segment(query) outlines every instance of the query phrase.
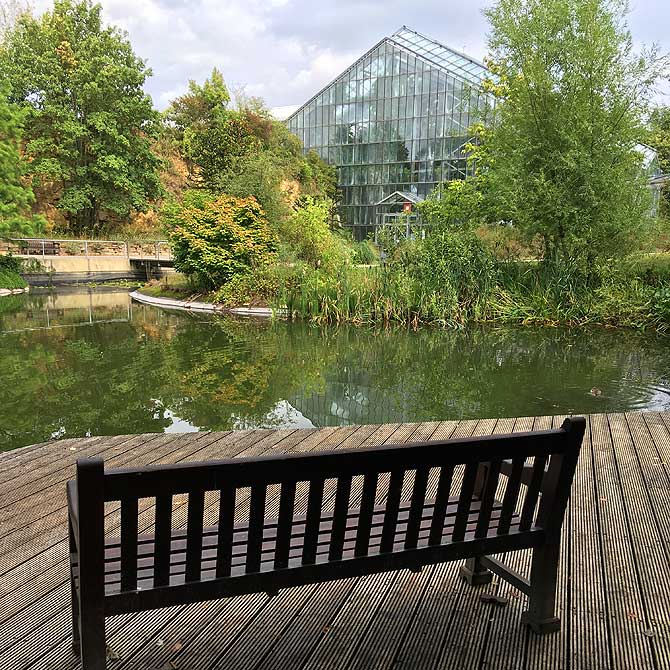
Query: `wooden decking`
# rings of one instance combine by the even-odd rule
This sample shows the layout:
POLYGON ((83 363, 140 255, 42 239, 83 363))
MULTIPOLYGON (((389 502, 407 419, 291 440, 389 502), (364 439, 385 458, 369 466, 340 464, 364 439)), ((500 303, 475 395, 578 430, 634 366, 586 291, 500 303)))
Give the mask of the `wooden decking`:
MULTIPOLYGON (((623 669, 670 669, 670 414, 650 413, 622 415, 592 415, 589 424, 565 525, 559 592, 562 622, 561 633, 539 639, 519 625, 525 598, 503 583, 499 592, 509 597, 509 606, 500 608, 480 602, 479 595, 489 587, 471 588, 457 579, 457 563, 441 565, 419 573, 401 572, 287 590, 272 599, 260 594, 107 619, 107 639, 112 652, 107 668, 118 670, 299 669, 436 668, 623 669)), ((111 467, 252 455, 274 451, 298 451, 378 445, 387 442, 518 431, 560 425, 562 417, 529 418, 295 430, 129 436, 64 441, 35 446, 0 455, 0 670, 73 670, 79 667, 70 650, 70 622, 66 532, 65 481, 72 476, 75 459, 84 455, 101 455, 111 467)), ((510 561, 520 572, 526 570, 529 556, 519 553, 510 561)))

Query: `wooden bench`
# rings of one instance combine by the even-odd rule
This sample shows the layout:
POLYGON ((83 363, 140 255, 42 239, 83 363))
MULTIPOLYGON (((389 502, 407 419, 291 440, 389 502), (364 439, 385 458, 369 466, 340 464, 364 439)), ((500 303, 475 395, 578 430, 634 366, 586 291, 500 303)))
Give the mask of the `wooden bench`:
POLYGON ((276 593, 278 589, 405 568, 418 571, 425 565, 467 558, 460 574, 472 584, 485 584, 494 572, 530 598, 523 620, 539 633, 556 631, 555 598, 561 527, 585 427, 584 418, 573 418, 557 430, 304 454, 294 454, 105 471, 102 459, 78 460, 76 480, 68 483, 72 610, 75 653, 81 653, 84 670, 103 670, 106 658, 105 616, 258 592, 276 593), (488 555, 530 548, 534 550, 529 580, 488 555))
POLYGON ((22 254, 31 255, 59 255, 60 251, 60 244, 51 240, 39 240, 23 240, 20 242, 22 254))

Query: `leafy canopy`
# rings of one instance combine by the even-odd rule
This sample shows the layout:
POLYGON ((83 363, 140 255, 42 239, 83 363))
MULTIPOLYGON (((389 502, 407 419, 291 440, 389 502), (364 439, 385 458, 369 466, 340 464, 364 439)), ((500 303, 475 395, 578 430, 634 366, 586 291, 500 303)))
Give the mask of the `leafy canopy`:
POLYGON ((175 268, 189 277, 202 288, 209 289, 216 288, 253 269, 266 266, 274 260, 277 244, 276 237, 257 202, 252 198, 236 198, 231 196, 207 197, 201 192, 199 196, 189 197, 187 206, 172 214, 172 221, 176 224, 170 235, 175 262, 175 268))
POLYGON ((665 63, 655 50, 640 56, 633 52, 631 36, 625 24, 626 4, 624 0, 500 0, 486 13, 491 25, 489 44, 493 76, 486 89, 497 99, 491 127, 484 134, 476 156, 483 189, 488 195, 488 216, 491 221, 513 220, 530 239, 539 236, 543 242, 546 257, 581 257, 587 260, 623 254, 637 246, 648 224, 649 199, 641 156, 634 147, 644 137, 643 120, 651 90, 665 63))
POLYGON ((188 93, 172 101, 164 116, 165 133, 170 137, 187 163, 192 184, 217 193, 228 193, 242 198, 252 196, 257 199, 270 221, 275 224, 289 216, 291 204, 288 185, 292 182, 298 183, 302 194, 333 198, 337 197, 337 181, 334 169, 327 165, 315 154, 303 155, 301 142, 283 123, 276 121, 260 99, 237 96, 237 106, 232 107, 228 89, 220 72, 214 68, 210 77, 201 85, 191 80, 188 93))
POLYGON ((158 170, 161 161, 151 152, 151 139, 157 128, 158 116, 143 89, 146 78, 151 74, 142 60, 136 56, 125 34, 114 27, 102 25, 101 7, 88 0, 56 0, 53 10, 37 18, 23 13, 7 37, 2 60, 3 73, 10 83, 12 99, 23 107, 26 113, 25 130, 25 152, 36 184, 58 188, 57 206, 66 216, 72 228, 79 231, 95 226, 103 209, 125 218, 134 210, 145 210, 149 201, 161 194, 158 170))
POLYGON ((23 183, 22 179, 25 166, 20 155, 20 148, 22 124, 22 110, 7 100, 7 85, 0 81, 0 237, 15 235, 31 236, 40 232, 43 225, 43 219, 30 215, 30 207, 34 201, 34 195, 31 188, 23 183))

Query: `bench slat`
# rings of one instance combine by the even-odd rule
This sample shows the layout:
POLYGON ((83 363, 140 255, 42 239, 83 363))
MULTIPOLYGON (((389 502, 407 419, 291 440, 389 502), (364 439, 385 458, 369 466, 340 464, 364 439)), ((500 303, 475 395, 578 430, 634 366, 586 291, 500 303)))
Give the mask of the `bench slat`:
POLYGON ((367 555, 376 493, 378 478, 378 474, 374 472, 365 475, 363 485, 355 548, 355 556, 359 557, 367 555))
POLYGON ((534 458, 533 469, 530 483, 529 483, 521 514, 520 526, 521 530, 529 530, 531 526, 535 512, 542 483, 545 473, 545 469, 547 458, 543 455, 539 455, 534 458))
POLYGON ((419 530, 424 504, 429 474, 429 467, 423 467, 416 470, 415 475, 411 499, 408 523, 405 541, 404 549, 411 549, 416 548, 418 539, 419 530))
POLYGON ((203 490, 191 491, 188 498, 187 521, 186 575, 186 581, 197 581, 200 577, 200 571, 202 548, 204 507, 205 491, 203 490))
POLYGON ((452 541, 459 542, 463 540, 467 521, 471 505, 479 467, 479 463, 468 463, 465 468, 459 499, 458 508, 453 532, 452 541))
POLYGON ((475 537, 479 538, 487 536, 497 488, 500 475, 501 461, 492 461, 487 468, 487 472, 483 490, 475 537))
POLYGON ((302 555, 302 563, 305 565, 314 564, 316 557, 317 545, 321 520, 321 510, 323 502, 323 494, 325 479, 319 478, 310 482, 309 487, 308 501, 303 550, 302 555))
POLYGON ((172 531, 172 511, 173 497, 170 495, 156 497, 155 548, 155 557, 154 580, 155 586, 163 586, 169 583, 170 560, 172 531))
POLYGON ((121 501, 121 587, 123 591, 135 590, 137 583, 138 516, 138 498, 126 498, 121 501))
POLYGON ((342 551, 347 521, 347 515, 352 484, 352 477, 344 475, 338 479, 335 500, 333 516, 333 527, 329 552, 329 559, 334 561, 339 560, 342 556, 342 551))
POLYGON ((263 542, 266 499, 267 497, 267 488, 264 484, 251 487, 249 522, 247 548, 246 572, 251 573, 258 572, 260 568, 261 558, 261 550, 263 542))
POLYGON ((513 459, 511 471, 507 477, 507 481, 505 493, 502 504, 502 511, 501 518, 497 532, 499 536, 508 533, 512 517, 515 511, 523 478, 526 458, 520 457, 513 459))
POLYGON ((442 536, 446 513, 450 497, 450 492, 454 470, 453 466, 449 465, 441 467, 439 476, 434 508, 429 537, 429 544, 434 545, 439 543, 442 536))
POLYGON ((399 508, 401 497, 405 472, 403 469, 394 469, 391 473, 389 484, 385 510, 380 550, 384 553, 391 551, 393 545, 398 518, 399 508))
POLYGON ((275 560, 274 565, 275 569, 281 569, 287 567, 293 522, 294 508, 295 504, 296 482, 286 482, 281 487, 278 519, 277 524, 277 533, 275 549, 275 560))
POLYGON ((221 578, 230 575, 232 555, 232 545, 234 526, 234 522, 236 491, 235 487, 228 487, 220 490, 217 547, 217 555, 216 574, 217 578, 221 578))

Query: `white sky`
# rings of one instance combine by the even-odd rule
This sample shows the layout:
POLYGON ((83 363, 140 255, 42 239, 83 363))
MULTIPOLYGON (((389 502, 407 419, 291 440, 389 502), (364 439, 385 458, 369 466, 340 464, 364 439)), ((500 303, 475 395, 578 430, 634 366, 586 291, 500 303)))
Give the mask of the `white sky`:
MULTIPOLYGON (((244 84, 247 94, 262 96, 271 107, 301 104, 315 93, 384 36, 389 35, 403 24, 480 59, 485 55, 487 23, 480 10, 491 2, 483 0, 277 0, 100 0, 106 19, 127 31, 137 55, 147 60, 154 73, 146 86, 157 107, 164 108, 170 100, 185 91, 189 79, 204 80, 214 67, 219 67, 231 89, 244 84)), ((656 43, 670 52, 670 0, 631 0, 630 28, 637 45, 656 43)), ((50 0, 33 0, 38 11, 51 6, 50 0)))

